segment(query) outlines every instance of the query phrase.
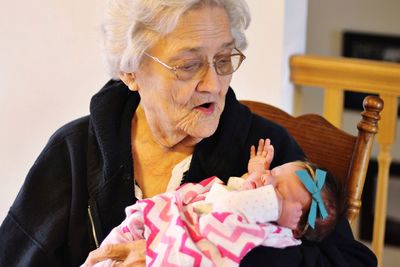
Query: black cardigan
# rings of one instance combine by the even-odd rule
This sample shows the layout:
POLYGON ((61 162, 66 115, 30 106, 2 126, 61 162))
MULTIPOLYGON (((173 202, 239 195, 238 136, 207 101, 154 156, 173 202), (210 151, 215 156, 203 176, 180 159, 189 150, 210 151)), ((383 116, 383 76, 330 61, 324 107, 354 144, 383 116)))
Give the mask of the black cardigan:
MULTIPOLYGON (((90 115, 69 123, 57 131, 51 138, 29 172, 21 189, 7 216, 0 227, 0 266, 77 266, 83 263, 89 252, 94 249, 96 242, 101 242, 111 229, 120 223, 125 217, 124 208, 136 201, 133 192, 133 168, 130 141, 131 119, 140 100, 139 95, 128 90, 121 81, 110 81, 91 101, 90 115)), ((259 138, 270 138, 275 148, 275 156, 272 166, 304 158, 300 148, 282 127, 253 114, 236 100, 233 90, 229 89, 226 99, 226 104, 216 134, 203 140, 196 146, 187 176, 187 182, 197 182, 214 174, 225 181, 230 176, 239 176, 246 172, 250 146, 257 143, 259 138)), ((250 252, 241 263, 245 266, 376 266, 376 260, 373 254, 365 247, 353 239, 347 220, 342 220, 336 232, 321 244, 309 243, 286 249, 278 249, 259 247, 250 252)))

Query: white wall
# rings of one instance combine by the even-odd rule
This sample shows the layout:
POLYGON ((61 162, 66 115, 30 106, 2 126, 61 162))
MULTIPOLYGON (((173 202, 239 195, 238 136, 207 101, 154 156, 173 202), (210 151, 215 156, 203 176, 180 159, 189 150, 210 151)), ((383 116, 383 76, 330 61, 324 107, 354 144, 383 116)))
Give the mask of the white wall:
POLYGON ((288 56, 292 54, 305 52, 306 21, 307 17, 307 0, 266 1, 252 0, 247 0, 252 14, 252 23, 248 30, 248 35, 249 46, 245 53, 247 57, 245 62, 238 71, 233 78, 232 85, 239 99, 251 99, 271 103, 280 107, 288 112, 292 112, 292 86, 289 82, 288 56))
POLYGON ((97 31, 102 12, 102 4, 95 0, 77 1, 36 0, 38 1, 6 1, 0 8, 0 149, 0 221, 4 218, 22 183, 26 174, 52 133, 64 123, 89 113, 88 105, 90 98, 108 79, 103 69, 97 42, 97 31))
MULTIPOLYGON (((2 221, 24 180, 26 174, 52 133, 63 124, 76 118, 87 114, 90 98, 108 79, 102 65, 98 43, 98 28, 102 15, 103 1, 88 0, 84 1, 74 0, 68 1, 39 0, 31 2, 24 2, 23 6, 18 2, 9 1, 0 8, 0 128, 0 222, 2 221)), ((248 58, 235 77, 232 84, 241 99, 255 99, 272 103, 291 111, 291 88, 287 81, 287 55, 292 51, 303 51, 305 46, 306 0, 269 1, 247 0, 254 17, 248 33, 250 46, 246 52, 248 58)))

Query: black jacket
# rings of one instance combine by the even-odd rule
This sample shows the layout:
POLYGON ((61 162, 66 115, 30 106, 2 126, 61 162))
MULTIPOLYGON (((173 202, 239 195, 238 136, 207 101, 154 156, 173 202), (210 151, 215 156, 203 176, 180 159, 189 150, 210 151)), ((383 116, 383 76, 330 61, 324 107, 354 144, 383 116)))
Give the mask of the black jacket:
MULTIPOLYGON (((131 119, 140 100, 139 95, 130 91, 120 81, 110 81, 91 101, 90 115, 69 123, 57 131, 51 138, 29 172, 19 193, 0 229, 0 266, 77 266, 83 263, 90 251, 96 248, 96 244, 102 241, 112 228, 120 223, 125 217, 124 208, 136 201, 133 192, 133 168, 130 141, 131 119)), ((236 100, 234 93, 230 88, 226 98, 226 105, 218 129, 214 135, 201 141, 195 148, 190 168, 186 176, 188 182, 197 182, 214 174, 224 180, 231 176, 239 176, 246 172, 250 146, 257 143, 259 138, 270 138, 275 148, 274 166, 290 161, 303 158, 302 151, 284 129, 277 125, 253 114, 236 100)), ((263 247, 256 248, 247 255, 243 261, 244 266, 376 266, 376 259, 369 250, 354 240, 346 220, 343 220, 333 236, 321 244, 307 243, 303 245, 283 250, 263 247)))

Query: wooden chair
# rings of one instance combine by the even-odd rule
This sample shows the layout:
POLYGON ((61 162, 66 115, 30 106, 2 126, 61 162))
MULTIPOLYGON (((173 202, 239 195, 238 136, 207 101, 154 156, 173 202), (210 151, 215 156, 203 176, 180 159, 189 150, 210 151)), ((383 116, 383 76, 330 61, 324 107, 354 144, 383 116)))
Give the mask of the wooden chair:
MULTIPOLYGON (((390 168, 392 160, 392 149, 395 143, 398 119, 398 106, 400 94, 400 63, 386 62, 374 60, 308 55, 295 55, 290 57, 290 79, 296 87, 295 94, 298 99, 302 98, 302 87, 307 86, 309 90, 322 90, 324 95, 323 106, 323 116, 330 122, 339 127, 341 126, 345 90, 358 93, 377 94, 384 102, 385 107, 381 114, 381 119, 379 123, 381 130, 377 137, 378 151, 376 158, 378 163, 378 170, 376 180, 373 217, 374 216, 372 242, 371 247, 377 257, 379 267, 383 267, 383 257, 387 209, 390 168)), ((295 107, 296 112, 301 111, 301 104, 295 107)))
POLYGON ((346 188, 348 192, 347 198, 348 204, 347 217, 351 224, 358 215, 361 205, 361 196, 368 166, 374 136, 378 131, 378 121, 381 119, 379 114, 383 108, 383 102, 379 97, 373 96, 367 96, 364 100, 363 104, 364 110, 361 114, 361 119, 357 126, 358 130, 358 136, 351 135, 337 128, 321 116, 316 114, 308 114, 297 117, 293 117, 277 107, 258 102, 241 100, 241 102, 250 108, 251 111, 261 116, 278 123, 287 129, 299 144, 305 153, 309 161, 317 164, 322 168, 329 170, 346 188))

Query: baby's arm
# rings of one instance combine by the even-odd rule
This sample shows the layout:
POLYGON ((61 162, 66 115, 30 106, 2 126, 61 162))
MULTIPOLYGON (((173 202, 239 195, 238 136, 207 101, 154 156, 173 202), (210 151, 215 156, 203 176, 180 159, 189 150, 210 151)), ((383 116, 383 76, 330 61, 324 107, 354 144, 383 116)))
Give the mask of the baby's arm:
POLYGON ((274 155, 274 149, 269 138, 265 139, 260 139, 258 144, 257 151, 254 145, 250 147, 250 159, 248 165, 248 173, 250 174, 254 172, 264 172, 264 171, 269 169, 274 155))
POLYGON ((296 229, 301 217, 302 213, 302 206, 300 202, 285 199, 275 187, 275 180, 270 175, 268 170, 266 173, 262 174, 258 172, 254 172, 250 174, 245 182, 241 186, 240 190, 249 190, 269 185, 271 185, 274 189, 277 200, 278 206, 278 216, 276 222, 280 225, 292 229, 296 229))
POLYGON ((234 191, 229 191, 224 195, 221 194, 220 197, 216 198, 213 204, 212 212, 231 212, 235 214, 240 214, 250 223, 263 223, 275 221, 278 219, 279 211, 278 200, 274 188, 270 185, 256 188, 252 190, 234 191))

